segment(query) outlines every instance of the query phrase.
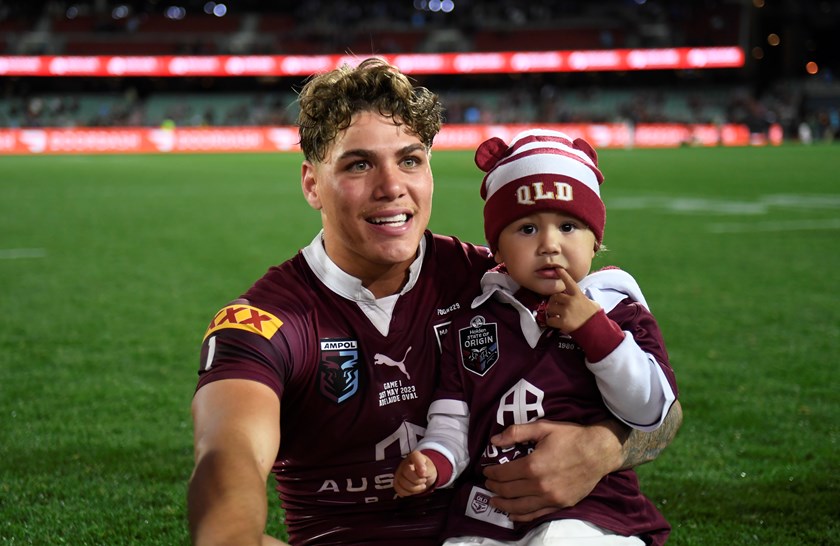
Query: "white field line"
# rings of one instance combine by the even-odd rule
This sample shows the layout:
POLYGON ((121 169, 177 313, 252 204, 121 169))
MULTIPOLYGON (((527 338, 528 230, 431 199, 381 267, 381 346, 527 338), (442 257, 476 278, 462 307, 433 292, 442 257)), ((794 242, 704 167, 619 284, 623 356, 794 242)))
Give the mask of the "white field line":
POLYGON ((42 258, 46 257, 46 253, 45 249, 39 248, 22 248, 18 249, 0 249, 0 260, 26 259, 31 258, 42 258))
MULTIPOLYGON (((840 194, 772 194, 759 196, 753 201, 744 201, 687 197, 641 195, 607 200, 607 210, 657 210, 675 214, 688 214, 699 215, 708 214, 720 216, 756 218, 762 216, 766 216, 778 210, 804 210, 823 211, 840 209, 840 194)), ((769 221, 719 222, 706 225, 707 232, 719 234, 738 233, 760 233, 794 231, 820 231, 840 229, 840 218, 793 220, 769 221)))
POLYGON ((606 199, 607 210, 660 210, 680 214, 691 213, 739 216, 769 214, 773 209, 816 210, 829 210, 840 209, 840 194, 799 195, 795 194, 772 194, 760 196, 752 201, 745 201, 672 196, 656 196, 644 195, 606 199))
POLYGON ((773 221, 758 222, 752 223, 723 223, 709 224, 706 228, 712 233, 722 234, 735 233, 752 233, 771 232, 804 231, 836 230, 840 229, 840 218, 833 219, 811 220, 773 221))

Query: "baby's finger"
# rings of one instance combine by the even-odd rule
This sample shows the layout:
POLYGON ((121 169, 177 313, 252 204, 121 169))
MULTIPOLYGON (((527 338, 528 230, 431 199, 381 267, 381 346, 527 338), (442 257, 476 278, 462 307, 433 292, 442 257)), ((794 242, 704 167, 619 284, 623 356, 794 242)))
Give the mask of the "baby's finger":
POLYGON ((428 470, 426 466, 426 457, 421 453, 417 451, 413 451, 409 454, 408 459, 412 466, 414 471, 419 478, 424 478, 428 476, 428 470))
POLYGON ((562 268, 558 268, 558 274, 560 278, 563 282, 565 286, 565 288, 562 293, 572 296, 582 294, 582 292, 576 281, 573 279, 566 269, 562 268))
POLYGON ((422 491, 425 487, 426 480, 413 474, 395 475, 394 486, 398 493, 402 495, 408 494, 409 495, 418 491, 422 491))

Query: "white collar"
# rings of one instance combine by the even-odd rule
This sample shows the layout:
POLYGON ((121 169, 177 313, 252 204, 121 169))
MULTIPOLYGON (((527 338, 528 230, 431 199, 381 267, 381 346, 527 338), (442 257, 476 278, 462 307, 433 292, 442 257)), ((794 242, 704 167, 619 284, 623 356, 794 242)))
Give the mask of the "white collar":
POLYGON ((537 324, 534 312, 529 309, 513 295, 521 288, 508 274, 495 271, 488 271, 482 277, 481 282, 482 294, 473 300, 471 307, 476 308, 491 297, 513 306, 520 315, 520 327, 525 338, 531 348, 535 347, 545 329, 537 324))
POLYGON ((636 280, 626 271, 616 268, 602 269, 588 275, 580 281, 579 285, 582 291, 591 299, 599 303, 605 312, 609 313, 619 302, 628 297, 641 304, 649 310, 646 300, 636 280))
POLYGON ((372 292, 363 286, 361 280, 347 273, 335 264, 327 254, 323 245, 323 230, 321 230, 307 247, 302 250, 303 257, 318 279, 322 282, 332 291, 343 298, 354 301, 382 334, 387 336, 393 310, 399 296, 406 293, 414 287, 419 277, 427 244, 425 234, 421 240, 416 258, 409 267, 409 277, 408 281, 399 293, 376 299, 372 292))
MULTIPOLYGON (((588 275, 578 283, 586 296, 595 301, 608 313, 622 300, 629 297, 647 307, 647 303, 636 280, 628 272, 615 268, 598 270, 588 275)), ((530 346, 534 348, 545 329, 537 324, 534 312, 529 309, 513 295, 521 288, 508 274, 495 271, 487 271, 481 279, 482 293, 472 301, 471 307, 476 308, 491 297, 511 305, 518 311, 523 335, 530 346)))

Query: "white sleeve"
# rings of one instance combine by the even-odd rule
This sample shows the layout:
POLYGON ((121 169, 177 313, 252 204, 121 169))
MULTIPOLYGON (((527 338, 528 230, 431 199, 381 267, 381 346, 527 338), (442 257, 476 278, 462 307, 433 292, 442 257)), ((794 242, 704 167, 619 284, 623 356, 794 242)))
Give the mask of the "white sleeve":
POLYGON ((447 483, 438 485, 438 487, 448 487, 463 472, 469 462, 468 445, 469 408, 464 401, 449 399, 441 399, 432 402, 428 411, 428 424, 424 438, 418 444, 416 449, 431 449, 440 453, 449 461, 453 468, 452 477, 447 483))
POLYGON ((676 397, 663 371, 653 356, 643 351, 629 332, 624 331, 625 338, 616 349, 599 362, 586 362, 587 368, 595 374, 598 386, 606 405, 615 416, 628 425, 641 431, 653 431, 661 425, 676 397))

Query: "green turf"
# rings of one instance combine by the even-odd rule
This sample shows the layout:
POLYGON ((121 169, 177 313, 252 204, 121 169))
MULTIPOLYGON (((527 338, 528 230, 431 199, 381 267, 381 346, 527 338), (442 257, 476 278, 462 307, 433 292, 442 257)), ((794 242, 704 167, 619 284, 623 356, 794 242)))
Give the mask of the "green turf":
MULTIPOLYGON (((0 157, 0 500, 0 544, 170 545, 187 543, 184 497, 192 460, 189 403, 195 382, 200 338, 214 312, 264 272, 309 242, 320 221, 300 196, 298 155, 231 155, 0 157)), ((640 469, 643 488, 675 526, 670 545, 840 544, 840 394, 836 362, 840 341, 838 290, 840 263, 840 150, 835 146, 788 146, 776 148, 605 150, 600 153, 608 215, 605 242, 610 249, 596 263, 620 265, 635 274, 662 326, 681 389, 686 421, 673 446, 656 462, 640 469)), ((482 240, 479 174, 468 153, 435 152, 436 192, 432 228, 478 242, 482 240)), ((277 516, 270 530, 281 532, 277 516)))

